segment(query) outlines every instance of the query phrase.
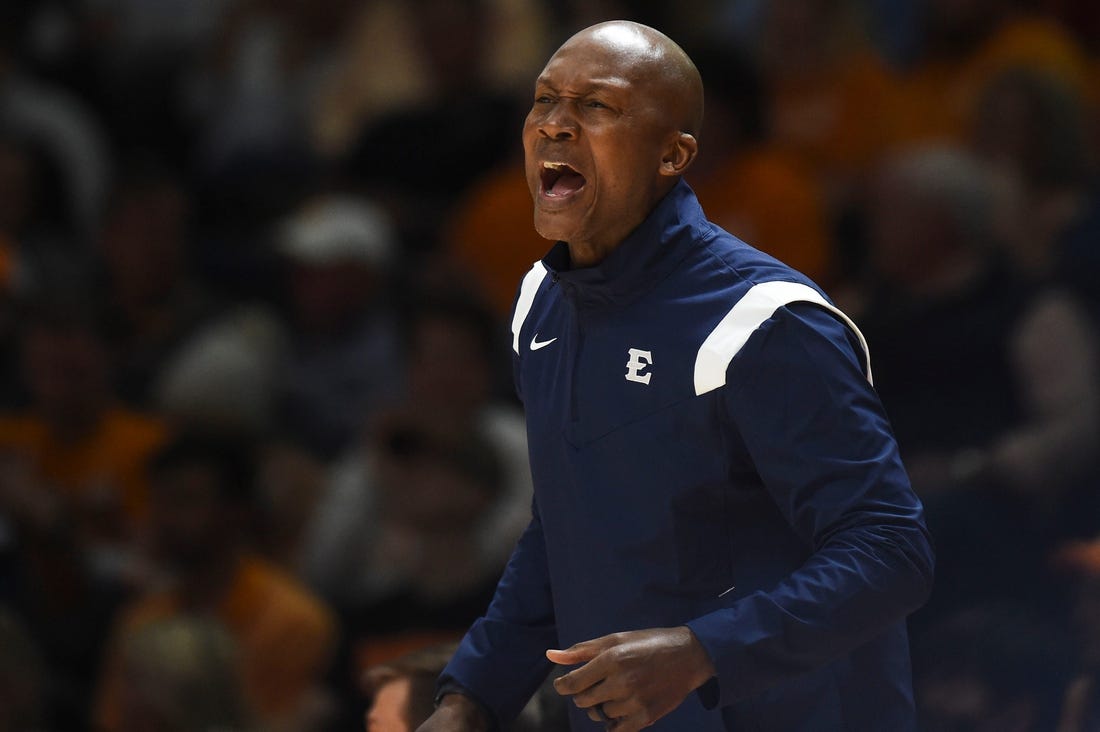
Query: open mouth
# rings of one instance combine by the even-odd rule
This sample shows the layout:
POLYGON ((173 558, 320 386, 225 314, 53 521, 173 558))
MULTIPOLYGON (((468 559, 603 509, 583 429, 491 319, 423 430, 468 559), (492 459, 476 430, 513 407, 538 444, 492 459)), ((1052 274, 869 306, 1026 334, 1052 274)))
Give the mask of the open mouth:
POLYGON ((540 174, 542 192, 549 197, 563 197, 577 192, 586 184, 586 178, 566 163, 556 162, 544 162, 540 174))

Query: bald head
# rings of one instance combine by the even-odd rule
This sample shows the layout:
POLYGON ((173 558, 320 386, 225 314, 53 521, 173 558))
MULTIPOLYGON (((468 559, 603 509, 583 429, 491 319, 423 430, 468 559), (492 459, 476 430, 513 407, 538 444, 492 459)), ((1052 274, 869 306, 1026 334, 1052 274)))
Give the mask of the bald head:
POLYGON ((577 32, 560 47, 558 54, 578 44, 590 44, 598 47, 625 67, 630 67, 639 81, 647 81, 653 93, 658 96, 668 122, 683 132, 698 136, 703 120, 703 84, 697 68, 683 49, 669 37, 654 28, 632 21, 616 20, 597 24, 577 32))
POLYGON ((571 37, 555 52, 536 81, 532 108, 524 123, 524 140, 527 178, 535 203, 535 227, 545 238, 568 242, 574 266, 588 266, 599 261, 637 227, 674 186, 696 157, 698 146, 695 135, 702 122, 703 90, 697 69, 681 48, 662 33, 634 22, 614 21, 592 26, 571 37))

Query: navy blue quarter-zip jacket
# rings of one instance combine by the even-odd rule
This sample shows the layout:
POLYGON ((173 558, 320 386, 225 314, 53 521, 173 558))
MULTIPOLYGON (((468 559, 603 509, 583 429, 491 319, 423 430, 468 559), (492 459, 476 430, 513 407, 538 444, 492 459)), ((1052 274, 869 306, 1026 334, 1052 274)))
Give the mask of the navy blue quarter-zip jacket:
MULTIPOLYGON (((512 322, 516 388, 525 406, 535 493, 532 521, 516 547, 485 617, 473 625, 440 681, 464 689, 503 723, 514 716, 550 670, 544 652, 619 631, 688 625, 705 647, 718 674, 652 729, 677 732, 746 731, 912 730, 915 726, 905 617, 923 603, 930 589, 933 555, 920 504, 912 491, 871 378, 869 357, 859 332, 806 278, 708 222, 689 186, 681 180, 631 236, 596 267, 570 270, 567 247, 560 242, 522 281, 512 322)), ((570 704, 573 730, 601 729, 570 704)))

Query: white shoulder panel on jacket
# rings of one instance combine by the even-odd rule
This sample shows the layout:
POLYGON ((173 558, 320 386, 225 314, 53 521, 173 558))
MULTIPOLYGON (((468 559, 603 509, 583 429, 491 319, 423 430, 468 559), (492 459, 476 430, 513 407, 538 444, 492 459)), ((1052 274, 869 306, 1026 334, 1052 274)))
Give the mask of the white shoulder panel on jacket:
POLYGON ((806 285, 792 282, 772 281, 754 285, 728 312, 704 341, 697 354, 694 372, 695 394, 700 395, 721 387, 726 383, 726 372, 729 364, 755 331, 775 314, 777 309, 795 302, 809 302, 824 308, 840 318, 857 337, 864 351, 865 373, 869 382, 873 383, 868 346, 865 339, 856 326, 846 315, 830 303, 816 290, 806 285))

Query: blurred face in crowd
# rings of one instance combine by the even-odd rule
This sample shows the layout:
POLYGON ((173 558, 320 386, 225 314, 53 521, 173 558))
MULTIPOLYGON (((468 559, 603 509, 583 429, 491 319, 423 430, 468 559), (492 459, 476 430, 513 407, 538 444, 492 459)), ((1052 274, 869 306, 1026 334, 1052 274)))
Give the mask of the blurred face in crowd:
POLYGON ((93 331, 79 327, 69 328, 35 327, 28 334, 24 343, 23 364, 28 385, 38 407, 56 427, 78 429, 89 427, 97 417, 107 398, 107 356, 104 345, 93 331))
POLYGON ((375 292, 375 277, 372 268, 357 262, 341 262, 328 264, 295 263, 291 273, 291 291, 297 322, 301 329, 326 336, 340 331, 355 321, 375 292))
POLYGON ((920 285, 938 270, 942 262, 956 247, 957 234, 949 216, 938 203, 914 188, 900 175, 885 170, 877 179, 869 213, 870 251, 871 261, 875 274, 886 282, 904 287, 920 285))
POLYGON ((928 232, 923 222, 926 214, 925 207, 912 197, 904 184, 893 176, 885 174, 878 179, 870 212, 871 256, 876 273, 891 282, 902 280, 921 257, 922 246, 928 232))
POLYGON ((157 181, 146 186, 123 192, 111 211, 102 233, 100 247, 110 272, 112 292, 119 299, 126 302, 140 303, 165 297, 174 291, 184 271, 188 202, 182 189, 167 181, 157 181))
POLYGON ((382 685, 375 694, 367 715, 367 732, 411 732, 408 719, 407 708, 409 703, 411 683, 408 678, 398 677, 382 685))
POLYGON ((379 467, 381 507, 387 517, 393 522, 424 530, 469 529, 491 502, 491 489, 456 465, 449 451, 455 448, 443 438, 431 436, 417 429, 397 428, 383 435, 379 453, 379 467))
POLYGON ((414 29, 420 48, 443 92, 462 92, 469 90, 470 85, 476 82, 482 69, 490 20, 484 0, 417 0, 408 4, 415 21, 414 29))
POLYGON ((448 532, 469 531, 496 497, 495 457, 488 445, 470 437, 467 426, 441 425, 430 422, 423 417, 394 413, 383 417, 371 432, 369 450, 375 461, 379 501, 379 515, 385 522, 415 530, 448 532))
POLYGON ((161 557, 172 567, 183 570, 200 567, 223 558, 235 527, 232 518, 232 510, 220 493, 220 476, 214 468, 200 463, 173 467, 154 477, 151 506, 151 520, 156 547, 161 557))
POLYGON ((469 417, 473 411, 485 402, 489 394, 490 366, 477 334, 461 324, 443 317, 427 317, 416 325, 409 357, 409 388, 415 401, 446 413, 438 416, 469 417))
POLYGON ((1034 142, 1036 138, 1036 120, 1027 97, 1023 90, 1006 85, 1001 85, 986 96, 980 108, 972 143, 977 153, 1003 173, 1017 175, 1028 169, 1034 155, 1034 142))
POLYGON ((527 181, 534 200, 534 225, 543 238, 568 242, 574 266, 590 266, 598 262, 639 225, 694 158, 698 146, 690 132, 701 122, 702 91, 697 72, 680 50, 666 38, 632 24, 613 22, 599 25, 576 34, 556 52, 536 81, 533 104, 523 128, 527 181))

